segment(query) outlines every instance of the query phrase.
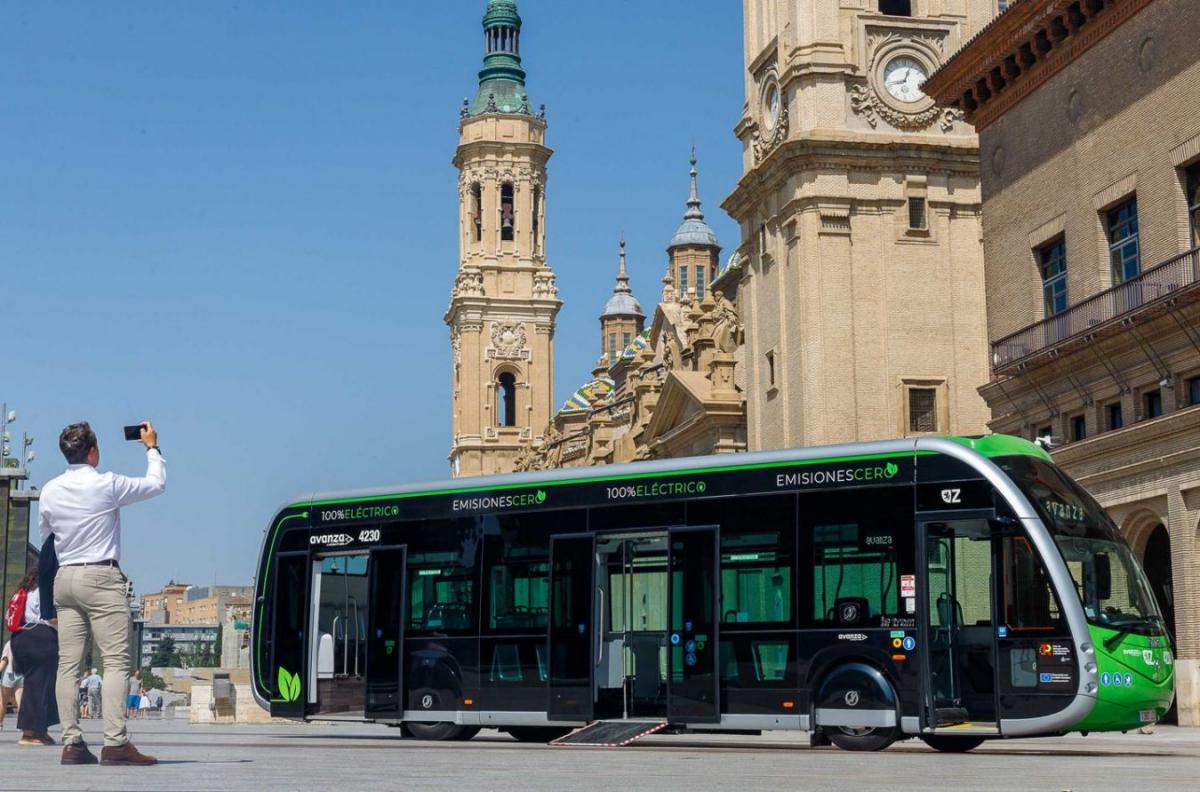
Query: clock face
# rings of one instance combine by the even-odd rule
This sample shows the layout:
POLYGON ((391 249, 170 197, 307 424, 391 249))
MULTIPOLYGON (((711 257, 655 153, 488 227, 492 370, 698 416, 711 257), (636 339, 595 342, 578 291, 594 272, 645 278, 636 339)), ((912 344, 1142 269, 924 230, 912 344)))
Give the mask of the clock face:
POLYGON ((767 124, 772 130, 776 125, 779 119, 781 98, 779 89, 777 85, 773 84, 768 87, 764 100, 764 106, 766 114, 767 124))
POLYGON ((928 76, 925 67, 918 61, 910 57, 901 56, 894 59, 887 64, 884 70, 884 79, 885 87, 889 94, 899 101, 909 103, 917 102, 925 98, 922 87, 928 76))

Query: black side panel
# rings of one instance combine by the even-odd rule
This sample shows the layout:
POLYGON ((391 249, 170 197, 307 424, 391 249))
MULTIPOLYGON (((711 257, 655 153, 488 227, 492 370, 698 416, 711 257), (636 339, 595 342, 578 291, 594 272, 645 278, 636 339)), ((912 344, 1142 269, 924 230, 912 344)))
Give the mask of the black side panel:
POLYGON ((299 553, 282 553, 277 556, 274 580, 276 581, 272 615, 270 663, 264 675, 271 688, 271 713, 273 717, 304 718, 306 694, 303 681, 307 678, 306 645, 308 610, 308 587, 310 575, 309 553, 299 553))
POLYGON ((670 533, 669 576, 670 581, 668 598, 670 634, 668 640, 668 715, 671 721, 678 723, 720 722, 717 660, 719 647, 717 547, 718 533, 715 527, 672 529, 670 533))
POLYGON ((551 542, 551 579, 549 649, 549 715, 551 719, 570 720, 591 720, 594 708, 593 680, 596 652, 595 605, 593 601, 595 556, 593 534, 554 537, 551 542))
POLYGON ((370 553, 366 689, 365 717, 375 719, 400 719, 403 709, 404 696, 403 663, 404 652, 403 631, 406 596, 406 563, 407 553, 405 547, 374 548, 370 553))

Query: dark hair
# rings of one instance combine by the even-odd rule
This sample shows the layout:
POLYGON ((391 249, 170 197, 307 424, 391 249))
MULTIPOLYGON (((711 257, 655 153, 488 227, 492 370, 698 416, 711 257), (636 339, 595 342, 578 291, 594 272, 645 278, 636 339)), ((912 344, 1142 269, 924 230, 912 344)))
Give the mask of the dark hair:
POLYGON ((96 435, 87 422, 81 422, 70 425, 63 430, 59 439, 59 447, 69 464, 79 464, 86 463, 88 454, 91 449, 97 447, 96 435))
POLYGON ((26 573, 18 585, 18 589, 30 591, 38 588, 39 584, 39 569, 36 564, 28 569, 26 573))

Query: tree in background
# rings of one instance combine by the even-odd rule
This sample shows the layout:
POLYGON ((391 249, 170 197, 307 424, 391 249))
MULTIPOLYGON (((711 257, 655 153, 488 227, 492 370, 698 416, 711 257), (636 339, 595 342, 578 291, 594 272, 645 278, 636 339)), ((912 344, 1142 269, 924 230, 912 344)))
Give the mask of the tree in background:
POLYGON ((154 674, 150 667, 142 668, 142 684, 148 690, 154 689, 163 690, 167 690, 167 685, 166 681, 154 674))
POLYGON ((215 657, 214 667, 220 667, 222 663, 223 653, 223 624, 218 624, 216 639, 213 649, 213 653, 215 657))
POLYGON ((158 644, 150 658, 149 665, 153 667, 179 667, 181 664, 180 657, 173 639, 169 636, 164 636, 158 644))

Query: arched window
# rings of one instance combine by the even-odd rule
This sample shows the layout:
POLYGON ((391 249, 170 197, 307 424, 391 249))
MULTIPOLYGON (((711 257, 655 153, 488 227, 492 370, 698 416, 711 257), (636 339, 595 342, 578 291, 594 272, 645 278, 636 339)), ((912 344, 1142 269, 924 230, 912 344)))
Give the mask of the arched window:
POLYGON ((516 214, 513 183, 504 183, 501 187, 501 194, 500 217, 501 237, 503 241, 513 241, 515 237, 516 214))
POLYGON ((541 188, 536 186, 533 190, 532 215, 531 223, 533 239, 531 244, 535 253, 540 247, 539 233, 540 229, 541 197, 541 188))
POLYGON ((471 221, 473 226, 474 240, 476 243, 482 241, 482 185, 477 182, 472 185, 471 194, 471 221))
POLYGON ((496 413, 499 425, 503 427, 516 427, 516 379, 512 373, 504 372, 497 377, 497 406, 496 413))

